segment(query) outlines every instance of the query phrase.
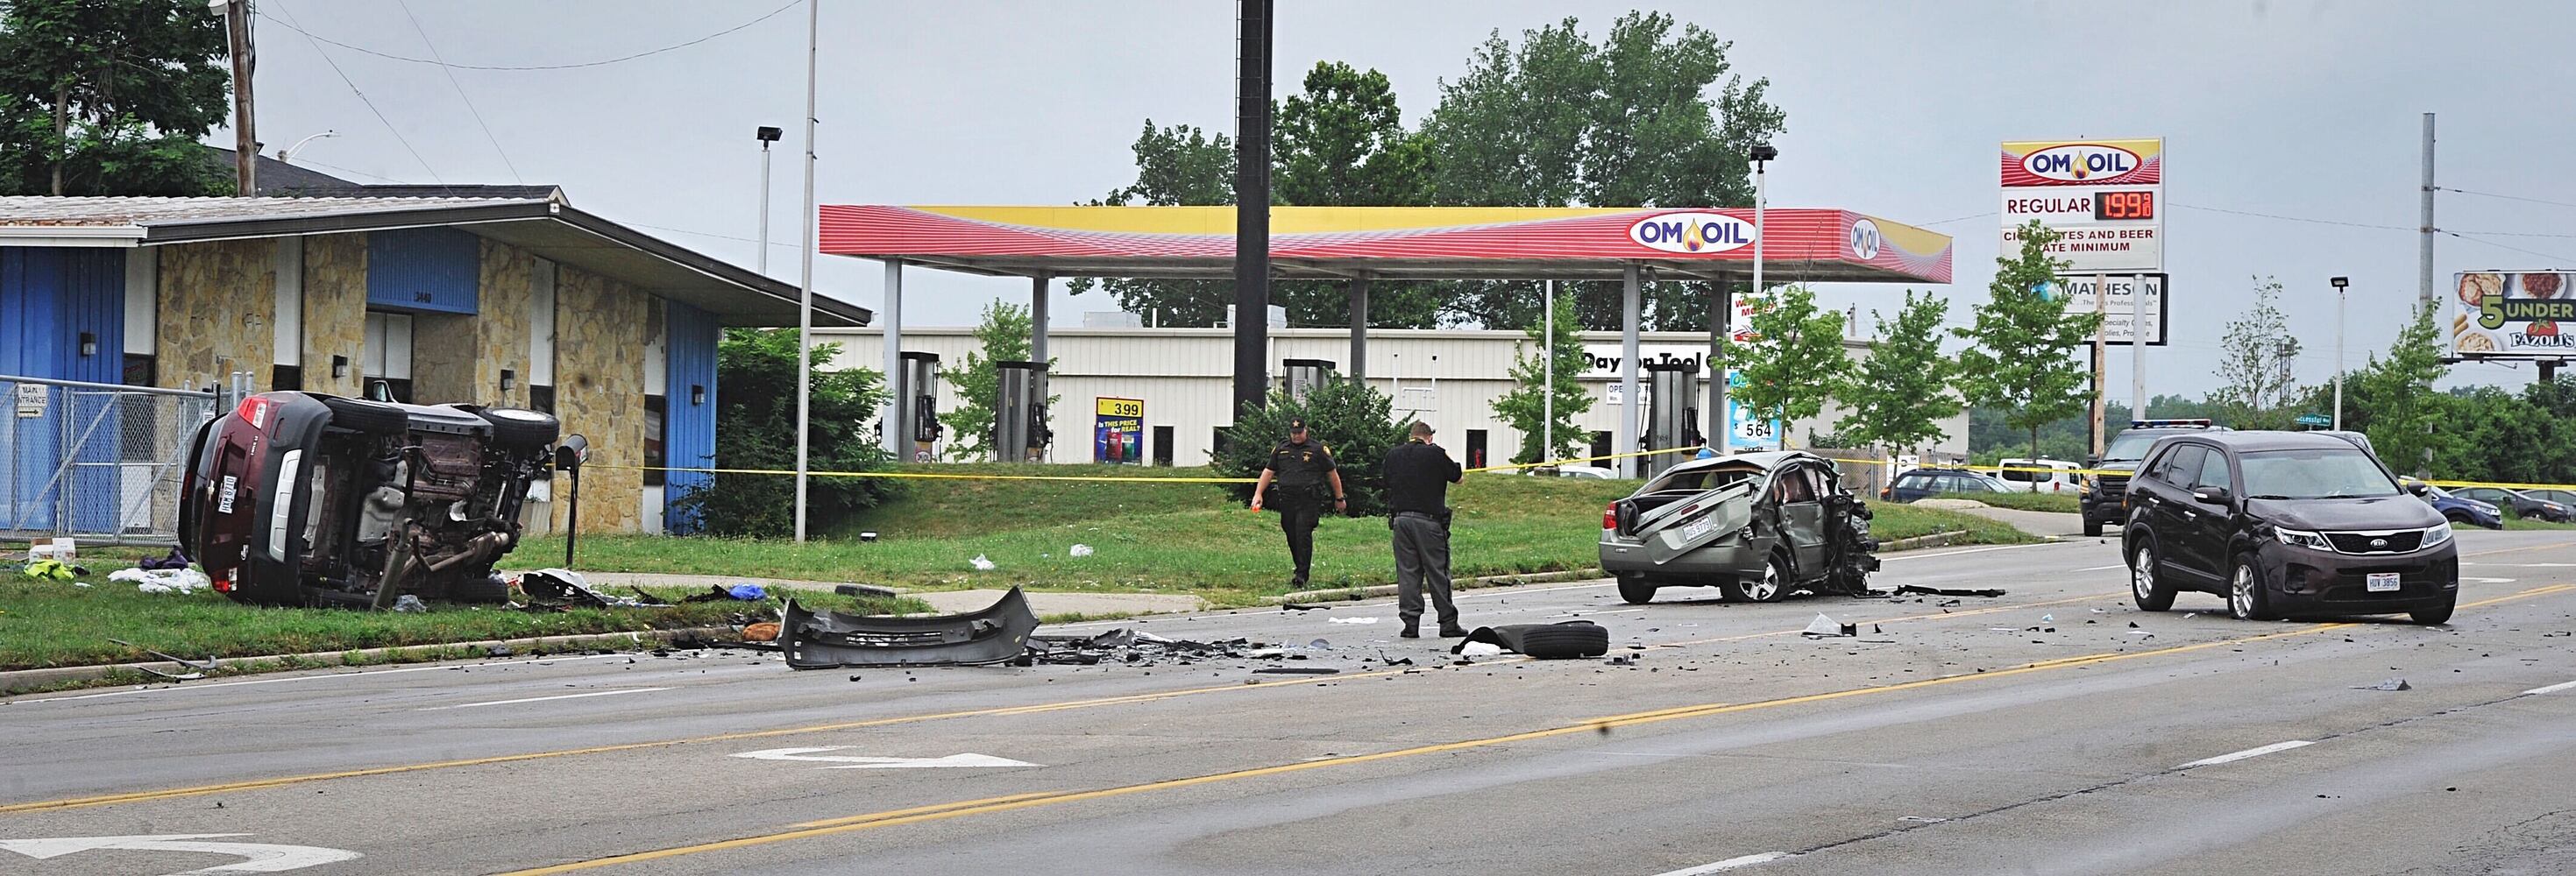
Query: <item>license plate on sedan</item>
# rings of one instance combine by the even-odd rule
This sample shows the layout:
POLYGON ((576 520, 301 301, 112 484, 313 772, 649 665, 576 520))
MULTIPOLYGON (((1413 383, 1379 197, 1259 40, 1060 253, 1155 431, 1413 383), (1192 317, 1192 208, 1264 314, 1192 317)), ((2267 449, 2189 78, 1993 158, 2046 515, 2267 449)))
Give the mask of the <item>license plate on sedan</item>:
POLYGON ((1683 525, 1682 534, 1686 540, 1695 540, 1707 534, 1714 527, 1714 521, 1708 517, 1702 517, 1683 525))
POLYGON ((2382 592, 2398 592, 2401 588, 2400 573, 2367 573, 2365 585, 2367 592, 2377 593, 2382 592))

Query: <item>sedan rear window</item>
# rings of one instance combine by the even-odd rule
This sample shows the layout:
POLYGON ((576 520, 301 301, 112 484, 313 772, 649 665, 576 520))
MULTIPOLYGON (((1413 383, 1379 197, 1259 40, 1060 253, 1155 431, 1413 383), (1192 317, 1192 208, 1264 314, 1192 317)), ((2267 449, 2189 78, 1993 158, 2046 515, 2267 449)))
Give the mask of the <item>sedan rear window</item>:
POLYGON ((2357 449, 2299 449, 2243 453, 2240 462, 2245 483, 2244 493, 2250 498, 2281 499, 2371 498, 2399 495, 2398 486, 2376 462, 2357 449))

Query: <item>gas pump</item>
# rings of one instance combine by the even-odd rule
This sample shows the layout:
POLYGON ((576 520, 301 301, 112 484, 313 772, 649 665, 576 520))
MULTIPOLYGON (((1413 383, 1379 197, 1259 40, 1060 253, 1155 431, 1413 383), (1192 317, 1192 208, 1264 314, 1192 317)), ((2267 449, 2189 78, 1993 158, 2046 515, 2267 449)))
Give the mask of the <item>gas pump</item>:
POLYGON ((1020 361, 1000 361, 995 363, 999 380, 995 411, 994 449, 996 462, 1043 461, 1045 447, 1053 436, 1047 424, 1047 405, 1044 397, 1046 368, 1045 363, 1020 361))
POLYGON ((934 446, 945 432, 937 417, 937 388, 939 355, 927 352, 907 351, 900 353, 900 365, 895 394, 896 428, 899 434, 909 435, 912 442, 911 462, 928 462, 935 459, 934 446))
POLYGON ((1284 390, 1290 398, 1302 403, 1311 391, 1319 387, 1334 374, 1336 363, 1330 360, 1310 359, 1282 359, 1284 390))
MULTIPOLYGON (((1673 448, 1697 448, 1705 443, 1698 429, 1699 413, 1695 403, 1699 398, 1699 362, 1687 360, 1678 361, 1664 360, 1639 363, 1647 371, 1649 394, 1646 423, 1646 435, 1642 437, 1640 450, 1661 450, 1673 448)), ((1651 475, 1693 457, 1688 453, 1674 452, 1644 456, 1646 472, 1651 475)))

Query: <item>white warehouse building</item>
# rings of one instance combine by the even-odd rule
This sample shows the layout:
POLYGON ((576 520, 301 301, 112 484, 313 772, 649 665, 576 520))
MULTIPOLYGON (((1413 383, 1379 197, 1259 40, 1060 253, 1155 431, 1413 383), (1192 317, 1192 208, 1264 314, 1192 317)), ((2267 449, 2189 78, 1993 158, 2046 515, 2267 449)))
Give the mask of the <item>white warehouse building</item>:
MULTIPOLYGON (((1140 457, 1152 465, 1207 465, 1218 429, 1231 423, 1233 336, 1228 328, 1053 328, 1048 331, 1053 368, 1048 378, 1052 440, 1044 453, 1045 462, 1078 463, 1095 461, 1095 425, 1103 399, 1141 401, 1144 450, 1140 457)), ((1370 329, 1364 373, 1368 384, 1393 399, 1396 416, 1412 415, 1437 427, 1441 442, 1470 467, 1506 463, 1520 445, 1521 435, 1495 415, 1492 404, 1515 387, 1510 368, 1533 344, 1521 331, 1448 329, 1370 329)), ((1581 379, 1596 403, 1574 421, 1589 435, 1590 456, 1612 453, 1611 431, 1620 420, 1619 333, 1585 332, 1582 339, 1595 364, 1581 379)), ((1278 386, 1285 360, 1307 359, 1334 362, 1336 373, 1347 373, 1352 336, 1346 328, 1272 328, 1269 333, 1272 383, 1278 386)), ((964 367, 966 353, 981 350, 969 327, 904 327, 903 351, 935 354, 943 374, 938 387, 939 411, 954 410, 959 400, 948 371, 964 367)), ((842 345, 832 367, 879 369, 884 359, 881 329, 816 329, 815 342, 842 345)), ((1641 361, 1701 361, 1701 381, 1707 380, 1705 332, 1647 332, 1640 335, 1641 361)), ((1965 458, 1969 418, 1963 413, 1944 422, 1944 437, 1926 451, 1931 458, 1965 458)), ((1804 447, 1810 433, 1825 434, 1849 411, 1830 405, 1820 418, 1784 424, 1789 447, 1804 447)), ((1848 354, 1865 358, 1874 347, 1870 341, 1846 340, 1848 354)), ((952 436, 945 436, 935 449, 944 453, 952 436)))

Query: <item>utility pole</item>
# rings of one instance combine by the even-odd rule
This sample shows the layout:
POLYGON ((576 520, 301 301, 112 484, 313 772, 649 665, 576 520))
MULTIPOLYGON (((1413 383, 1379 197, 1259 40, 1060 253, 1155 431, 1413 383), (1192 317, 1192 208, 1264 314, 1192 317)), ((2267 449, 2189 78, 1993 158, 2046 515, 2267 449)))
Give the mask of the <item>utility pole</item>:
MULTIPOLYGON (((810 433, 811 348, 814 256, 818 246, 815 189, 819 23, 819 0, 808 0, 809 28, 807 99, 803 146, 803 190, 802 219, 805 231, 800 252, 799 351, 794 364, 797 376, 794 541, 804 543, 808 536, 810 433)), ((898 304, 886 316, 891 322, 884 338, 890 356, 895 348, 900 317, 898 304)), ((896 371, 890 367, 882 377, 890 388, 896 377, 896 371)), ((899 272, 899 262, 888 261, 890 276, 899 272)), ((899 285, 888 290, 889 300, 899 294, 899 285)), ((888 439, 900 438, 890 426, 886 428, 888 439)))
POLYGON ((255 58, 249 23, 248 0, 217 0, 225 12, 233 84, 237 195, 247 197, 257 195, 255 171, 259 147, 255 129, 255 110, 253 90, 255 58))
POLYGON ((1238 0, 1237 206, 1237 236, 1235 256, 1233 416, 1263 406, 1267 389, 1268 300, 1272 41, 1274 0, 1238 0))
POLYGON ((2419 245, 2419 306, 2430 305, 2434 300, 2435 283, 2433 258, 2435 238, 2435 113, 2426 112, 2422 117, 2421 171, 2419 245))

